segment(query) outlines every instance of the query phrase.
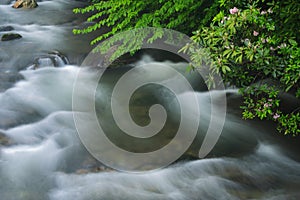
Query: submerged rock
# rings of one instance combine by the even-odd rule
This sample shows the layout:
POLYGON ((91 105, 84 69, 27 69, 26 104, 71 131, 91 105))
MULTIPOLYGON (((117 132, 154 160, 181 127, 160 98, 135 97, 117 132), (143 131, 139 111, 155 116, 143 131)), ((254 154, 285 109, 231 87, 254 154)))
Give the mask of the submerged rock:
POLYGON ((8 145, 12 144, 12 142, 10 138, 9 138, 4 134, 0 132, 0 145, 8 145))
POLYGON ((31 70, 32 70, 45 67, 61 67, 67 64, 69 64, 69 61, 67 57, 58 51, 53 51, 46 54, 47 55, 42 55, 40 56, 34 60, 34 64, 30 66, 26 69, 31 70))
POLYGON ((12 7, 15 8, 36 8, 38 5, 36 1, 37 0, 16 0, 16 1, 12 7))
POLYGON ((91 173, 106 172, 110 172, 115 171, 115 170, 104 165, 95 159, 91 157, 87 157, 81 165, 80 168, 75 171, 76 174, 86 174, 91 173))
POLYGON ((8 41, 13 40, 20 39, 23 37, 19 34, 15 33, 6 33, 8 34, 4 34, 1 39, 1 41, 8 41))
POLYGON ((15 29, 11 26, 0 26, 0 32, 5 32, 14 30, 15 29))
POLYGON ((106 172, 112 172, 116 171, 112 169, 104 166, 99 166, 101 167, 97 167, 88 169, 80 169, 75 172, 77 174, 86 174, 91 173, 106 172))

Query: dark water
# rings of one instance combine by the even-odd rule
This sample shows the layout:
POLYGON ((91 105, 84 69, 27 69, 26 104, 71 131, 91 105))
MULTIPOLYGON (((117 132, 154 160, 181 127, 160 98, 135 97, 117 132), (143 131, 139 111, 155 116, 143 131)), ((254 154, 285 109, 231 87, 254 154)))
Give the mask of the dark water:
MULTIPOLYGON (((32 10, 15 10, 10 8, 9 1, 2 1, 0 6, 1 17, 0 22, 1 26, 11 25, 16 29, 12 32, 18 32, 24 37, 20 40, 0 42, 0 113, 0 132, 12 139, 12 144, 8 146, 0 146, 0 192, 2 200, 45 199, 65 200, 116 199, 269 199, 275 200, 300 198, 300 171, 299 142, 281 137, 275 130, 273 125, 265 122, 249 122, 240 119, 238 105, 240 100, 236 90, 207 92, 199 77, 185 73, 186 63, 175 63, 164 61, 157 62, 148 56, 143 56, 137 65, 143 64, 149 67, 135 73, 147 81, 155 79, 176 84, 177 77, 169 74, 162 69, 157 71, 150 67, 154 64, 161 64, 170 66, 180 71, 194 85, 197 92, 183 92, 179 95, 190 114, 186 120, 191 120, 195 117, 193 105, 188 105, 191 94, 196 95, 201 113, 200 124, 196 140, 180 161, 166 168, 147 173, 137 174, 106 171, 101 173, 92 170, 100 164, 92 159, 79 140, 73 120, 72 103, 73 85, 80 67, 80 63, 91 49, 88 43, 92 36, 74 36, 71 31, 73 27, 84 26, 83 20, 71 13, 72 8, 85 5, 81 2, 68 0, 39 1, 39 8, 32 10), (210 120, 210 95, 217 96, 227 92, 228 112, 223 131, 217 144, 207 158, 196 160, 197 154, 210 120), (71 65, 59 68, 49 67, 33 70, 25 70, 37 56, 52 50, 58 50, 68 56, 71 65), (83 173, 82 169, 89 171, 94 173, 83 173)), ((97 91, 97 115, 116 143, 134 146, 136 151, 147 150, 148 146, 158 148, 171 140, 179 115, 177 99, 167 90, 156 86, 143 88, 133 96, 131 111, 134 119, 140 125, 148 124, 147 110, 150 104, 158 102, 165 106, 171 116, 162 136, 147 142, 130 140, 120 134, 113 121, 109 108, 109 99, 114 81, 130 68, 124 67, 108 71, 97 91)), ((81 95, 83 105, 92 80, 95 76, 94 70, 84 69, 82 75, 81 95)))

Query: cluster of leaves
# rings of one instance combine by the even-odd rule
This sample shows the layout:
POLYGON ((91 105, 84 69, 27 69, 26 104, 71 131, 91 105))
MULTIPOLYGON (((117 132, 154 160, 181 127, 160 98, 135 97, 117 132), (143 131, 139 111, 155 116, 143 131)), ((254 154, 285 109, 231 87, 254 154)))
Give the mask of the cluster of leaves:
POLYGON ((201 15, 204 15, 203 10, 211 5, 211 1, 207 0, 200 1, 196 0, 162 0, 154 1, 134 0, 136 1, 128 0, 111 0, 107 1, 97 0, 93 0, 91 5, 84 8, 79 8, 73 9, 74 13, 81 13, 79 14, 91 13, 91 16, 86 20, 89 22, 93 22, 93 24, 83 29, 75 29, 72 31, 76 34, 83 34, 92 32, 104 27, 110 27, 111 29, 107 33, 100 35, 91 42, 92 45, 96 44, 100 41, 109 37, 119 32, 135 28, 148 27, 160 27, 172 29, 188 34, 194 30, 198 29, 201 21, 201 15))
POLYGON ((278 120, 279 122, 278 130, 286 135, 288 134, 294 136, 298 136, 300 133, 300 114, 299 112, 297 113, 290 113, 282 115, 281 116, 278 120))
POLYGON ((262 120, 263 119, 270 119, 271 116, 274 120, 279 119, 281 112, 279 109, 280 100, 278 99, 278 95, 279 91, 274 88, 264 84, 263 85, 257 86, 251 86, 246 89, 241 89, 244 95, 244 105, 240 107, 244 108, 243 114, 243 118, 248 119, 252 119, 256 116, 262 120))
POLYGON ((245 89, 241 89, 244 99, 244 103, 241 107, 243 110, 243 119, 252 119, 256 117, 262 120, 265 119, 274 121, 278 123, 277 129, 285 135, 289 134, 290 135, 295 136, 299 135, 300 131, 300 113, 296 109, 290 113, 285 113, 281 111, 280 106, 280 102, 279 95, 280 91, 276 87, 265 84, 261 85, 252 85, 245 89))
MULTIPOLYGON (((258 118, 272 120, 278 124, 278 130, 285 134, 298 135, 300 130, 300 119, 299 108, 291 112, 282 109, 280 99, 280 93, 287 92, 300 99, 300 50, 299 46, 300 38, 300 30, 298 26, 300 19, 300 1, 290 0, 283 1, 275 0, 219 0, 211 1, 205 0, 201 1, 195 0, 160 0, 156 1, 108 0, 104 1, 92 0, 92 4, 84 8, 73 9, 75 13, 92 13, 87 20, 93 24, 83 29, 74 29, 74 34, 83 34, 92 32, 103 27, 110 27, 109 31, 94 39, 91 43, 92 45, 117 33, 131 29, 145 27, 159 27, 173 29, 191 35, 193 40, 204 48, 199 49, 189 43, 181 50, 190 54, 193 62, 198 66, 210 65, 210 73, 207 78, 208 87, 216 85, 213 73, 221 74, 224 82, 229 85, 233 85, 239 88, 244 98, 243 108, 243 118, 248 119, 258 118), (263 80, 269 80, 262 84, 257 84, 263 80)), ((145 38, 149 42, 162 37, 164 33, 153 33, 149 39, 149 33, 142 33, 138 31, 136 34, 131 34, 122 41, 126 43, 126 48, 138 49, 145 38), (139 41, 134 44, 134 40, 139 41)), ((109 50, 110 46, 115 45, 117 41, 112 41, 106 45, 102 45, 105 50, 109 50)), ((118 51, 129 51, 121 46, 118 51)))
MULTIPOLYGON (((295 14, 300 12, 300 3, 295 1, 282 2, 276 1, 269 2, 261 1, 252 1, 251 4, 241 1, 227 3, 225 0, 219 2, 221 9, 218 14, 214 16, 210 25, 202 27, 200 30, 194 32, 193 40, 202 45, 206 54, 209 53, 210 60, 203 62, 203 53, 194 54, 194 49, 190 49, 192 61, 200 66, 204 64, 210 66, 212 74, 217 73, 221 74, 225 83, 239 87, 240 91, 244 98, 244 102, 242 106, 244 119, 251 119, 255 118, 272 120, 278 123, 278 130, 286 134, 298 135, 300 130, 300 121, 299 112, 287 113, 280 109, 279 91, 284 92, 288 92, 299 98, 300 94, 300 49, 298 44, 299 40, 299 29, 295 25, 299 20, 299 15, 295 14), (269 83, 277 83, 275 88, 272 84, 265 84, 261 86, 253 84, 267 79, 275 81, 269 81, 269 83)), ((210 75, 207 80, 213 82, 210 78, 215 76, 210 75)), ((184 51, 190 50, 185 46, 184 51)))

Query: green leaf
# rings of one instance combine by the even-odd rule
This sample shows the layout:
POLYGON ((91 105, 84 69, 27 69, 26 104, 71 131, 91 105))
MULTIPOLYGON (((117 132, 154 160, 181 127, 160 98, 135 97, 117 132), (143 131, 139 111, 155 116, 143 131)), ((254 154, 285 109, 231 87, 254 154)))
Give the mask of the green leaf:
POLYGON ((296 41, 292 39, 288 39, 289 43, 293 46, 297 46, 297 42, 296 41))

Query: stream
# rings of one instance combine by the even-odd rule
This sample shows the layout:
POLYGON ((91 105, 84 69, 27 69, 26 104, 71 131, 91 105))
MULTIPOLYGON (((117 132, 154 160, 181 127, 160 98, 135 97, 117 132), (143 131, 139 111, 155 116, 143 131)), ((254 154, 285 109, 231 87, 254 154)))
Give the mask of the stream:
MULTIPOLYGON (((13 1, 0 1, 0 26, 12 26, 14 30, 0 33, 0 38, 4 33, 12 32, 22 35, 22 39, 0 42, 0 138, 5 137, 8 141, 0 144, 0 200, 98 200, 102 199, 155 200, 163 199, 186 200, 214 200, 256 199, 267 200, 300 200, 300 150, 299 139, 283 137, 277 132, 274 124, 267 122, 242 120, 239 107, 240 99, 236 89, 208 92, 203 80, 196 75, 185 72, 187 63, 180 61, 169 61, 170 56, 167 52, 154 53, 150 51, 143 52, 129 65, 108 69, 95 93, 97 116, 109 134, 109 138, 118 145, 136 151, 146 152, 160 148, 172 140, 180 115, 178 102, 169 90, 155 85, 146 86, 138 90, 132 98, 130 110, 132 117, 137 124, 144 125, 149 123, 148 109, 150 105, 158 103, 165 107, 169 117, 160 135, 144 142, 140 139, 134 140, 123 135, 116 125, 110 111, 109 103, 113 87, 118 79, 130 69, 135 68, 136 77, 149 81, 167 82, 179 88, 178 80, 180 76, 171 76, 164 66, 169 66, 180 72, 191 84, 195 91, 183 92, 178 95, 189 114, 185 120, 192 121, 194 117, 194 107, 188 103, 191 96, 195 94, 201 112, 199 126, 195 140, 187 151, 174 163, 166 167, 143 173, 129 173, 116 171, 95 160, 86 149, 79 138, 75 124, 72 106, 73 85, 80 70, 81 75, 80 102, 84 105, 86 96, 95 76, 95 69, 83 68, 79 65, 92 49, 88 42, 100 32, 89 35, 73 35, 72 28, 85 26, 84 17, 72 14, 72 8, 85 6, 85 1, 65 0, 46 0, 38 1, 39 7, 31 10, 11 8, 13 1), (214 95, 217 99, 221 93, 226 93, 228 106, 224 127, 216 145, 205 159, 196 159, 211 118, 210 96, 214 95), (61 56, 54 56, 60 67, 51 67, 51 59, 46 58, 53 51, 58 51, 67 57, 68 61, 63 60, 61 56), (37 61, 44 67, 33 70, 27 70, 38 58, 45 58, 37 61), (158 71, 151 66, 160 66, 158 71), (141 64, 146 67, 138 68, 141 64)), ((286 106, 300 105, 298 101, 286 95, 284 99, 286 106)), ((111 155, 121 163, 126 161, 120 155, 111 155)), ((87 131, 94 131, 91 126, 87 131)), ((185 129, 187 135, 189 130, 185 129)))

